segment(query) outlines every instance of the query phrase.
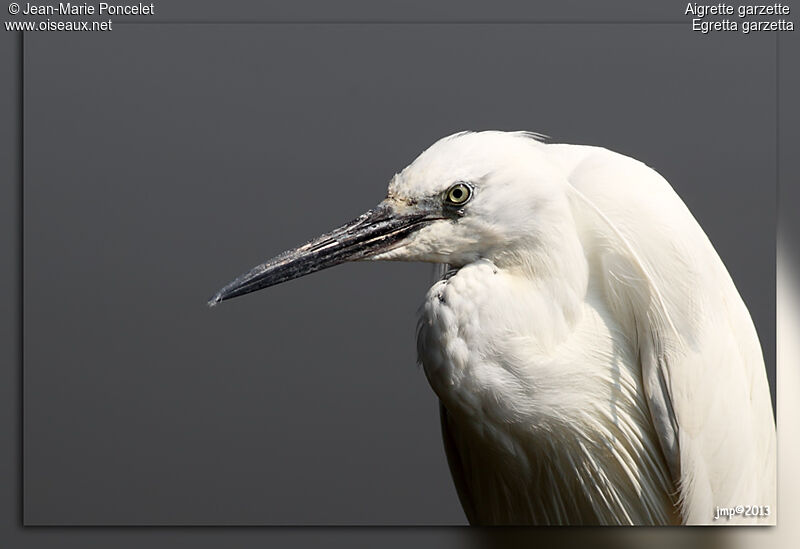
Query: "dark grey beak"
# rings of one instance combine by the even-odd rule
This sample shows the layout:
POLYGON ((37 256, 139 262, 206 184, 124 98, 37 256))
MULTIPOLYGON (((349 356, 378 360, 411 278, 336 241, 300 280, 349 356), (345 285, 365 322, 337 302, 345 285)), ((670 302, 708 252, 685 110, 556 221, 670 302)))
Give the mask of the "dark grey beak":
POLYGON ((246 294, 318 271, 348 261, 363 259, 391 249, 407 236, 422 227, 424 223, 432 218, 425 213, 418 211, 406 214, 399 214, 389 205, 384 202, 350 222, 299 247, 285 252, 243 274, 217 292, 208 302, 211 307, 222 301, 246 294))

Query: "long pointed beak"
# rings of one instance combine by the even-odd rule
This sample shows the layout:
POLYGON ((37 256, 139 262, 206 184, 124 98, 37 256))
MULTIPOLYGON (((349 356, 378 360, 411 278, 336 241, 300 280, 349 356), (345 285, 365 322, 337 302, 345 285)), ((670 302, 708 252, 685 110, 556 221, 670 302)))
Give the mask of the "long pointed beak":
POLYGON ((424 223, 432 218, 425 213, 418 211, 400 215, 385 201, 378 206, 339 228, 320 236, 297 248, 285 252, 243 274, 217 292, 208 302, 211 307, 222 301, 243 295, 315 272, 345 262, 367 258, 397 246, 402 239, 422 227, 424 223))

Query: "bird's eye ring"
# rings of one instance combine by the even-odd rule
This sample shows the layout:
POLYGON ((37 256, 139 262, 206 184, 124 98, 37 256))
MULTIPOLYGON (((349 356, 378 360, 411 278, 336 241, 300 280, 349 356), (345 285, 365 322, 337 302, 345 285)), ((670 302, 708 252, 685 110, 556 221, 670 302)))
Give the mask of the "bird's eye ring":
POLYGON ((472 197, 472 187, 468 184, 464 182, 454 183, 445 193, 444 199, 447 204, 456 206, 460 206, 466 203, 472 197))

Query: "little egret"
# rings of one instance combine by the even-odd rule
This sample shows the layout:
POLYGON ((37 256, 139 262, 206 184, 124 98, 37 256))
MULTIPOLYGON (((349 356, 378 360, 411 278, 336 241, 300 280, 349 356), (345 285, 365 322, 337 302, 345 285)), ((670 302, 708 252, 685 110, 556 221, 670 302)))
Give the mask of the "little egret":
POLYGON ((775 425, 761 348, 750 315, 723 263, 700 226, 666 180, 641 162, 599 147, 546 143, 537 133, 488 131, 459 133, 439 140, 390 181, 387 196, 375 209, 334 230, 252 269, 220 290, 210 301, 211 305, 348 261, 361 260, 425 261, 446 265, 446 274, 429 289, 422 306, 418 328, 418 353, 427 379, 439 399, 445 450, 460 501, 471 524, 772 524, 775 517, 775 425))

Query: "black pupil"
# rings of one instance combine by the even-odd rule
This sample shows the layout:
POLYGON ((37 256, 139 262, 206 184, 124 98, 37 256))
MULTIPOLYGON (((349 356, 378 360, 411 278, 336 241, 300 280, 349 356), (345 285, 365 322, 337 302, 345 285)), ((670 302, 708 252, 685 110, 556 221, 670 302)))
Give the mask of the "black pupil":
POLYGON ((458 200, 462 199, 463 191, 459 188, 452 190, 452 197, 454 200, 458 200))

